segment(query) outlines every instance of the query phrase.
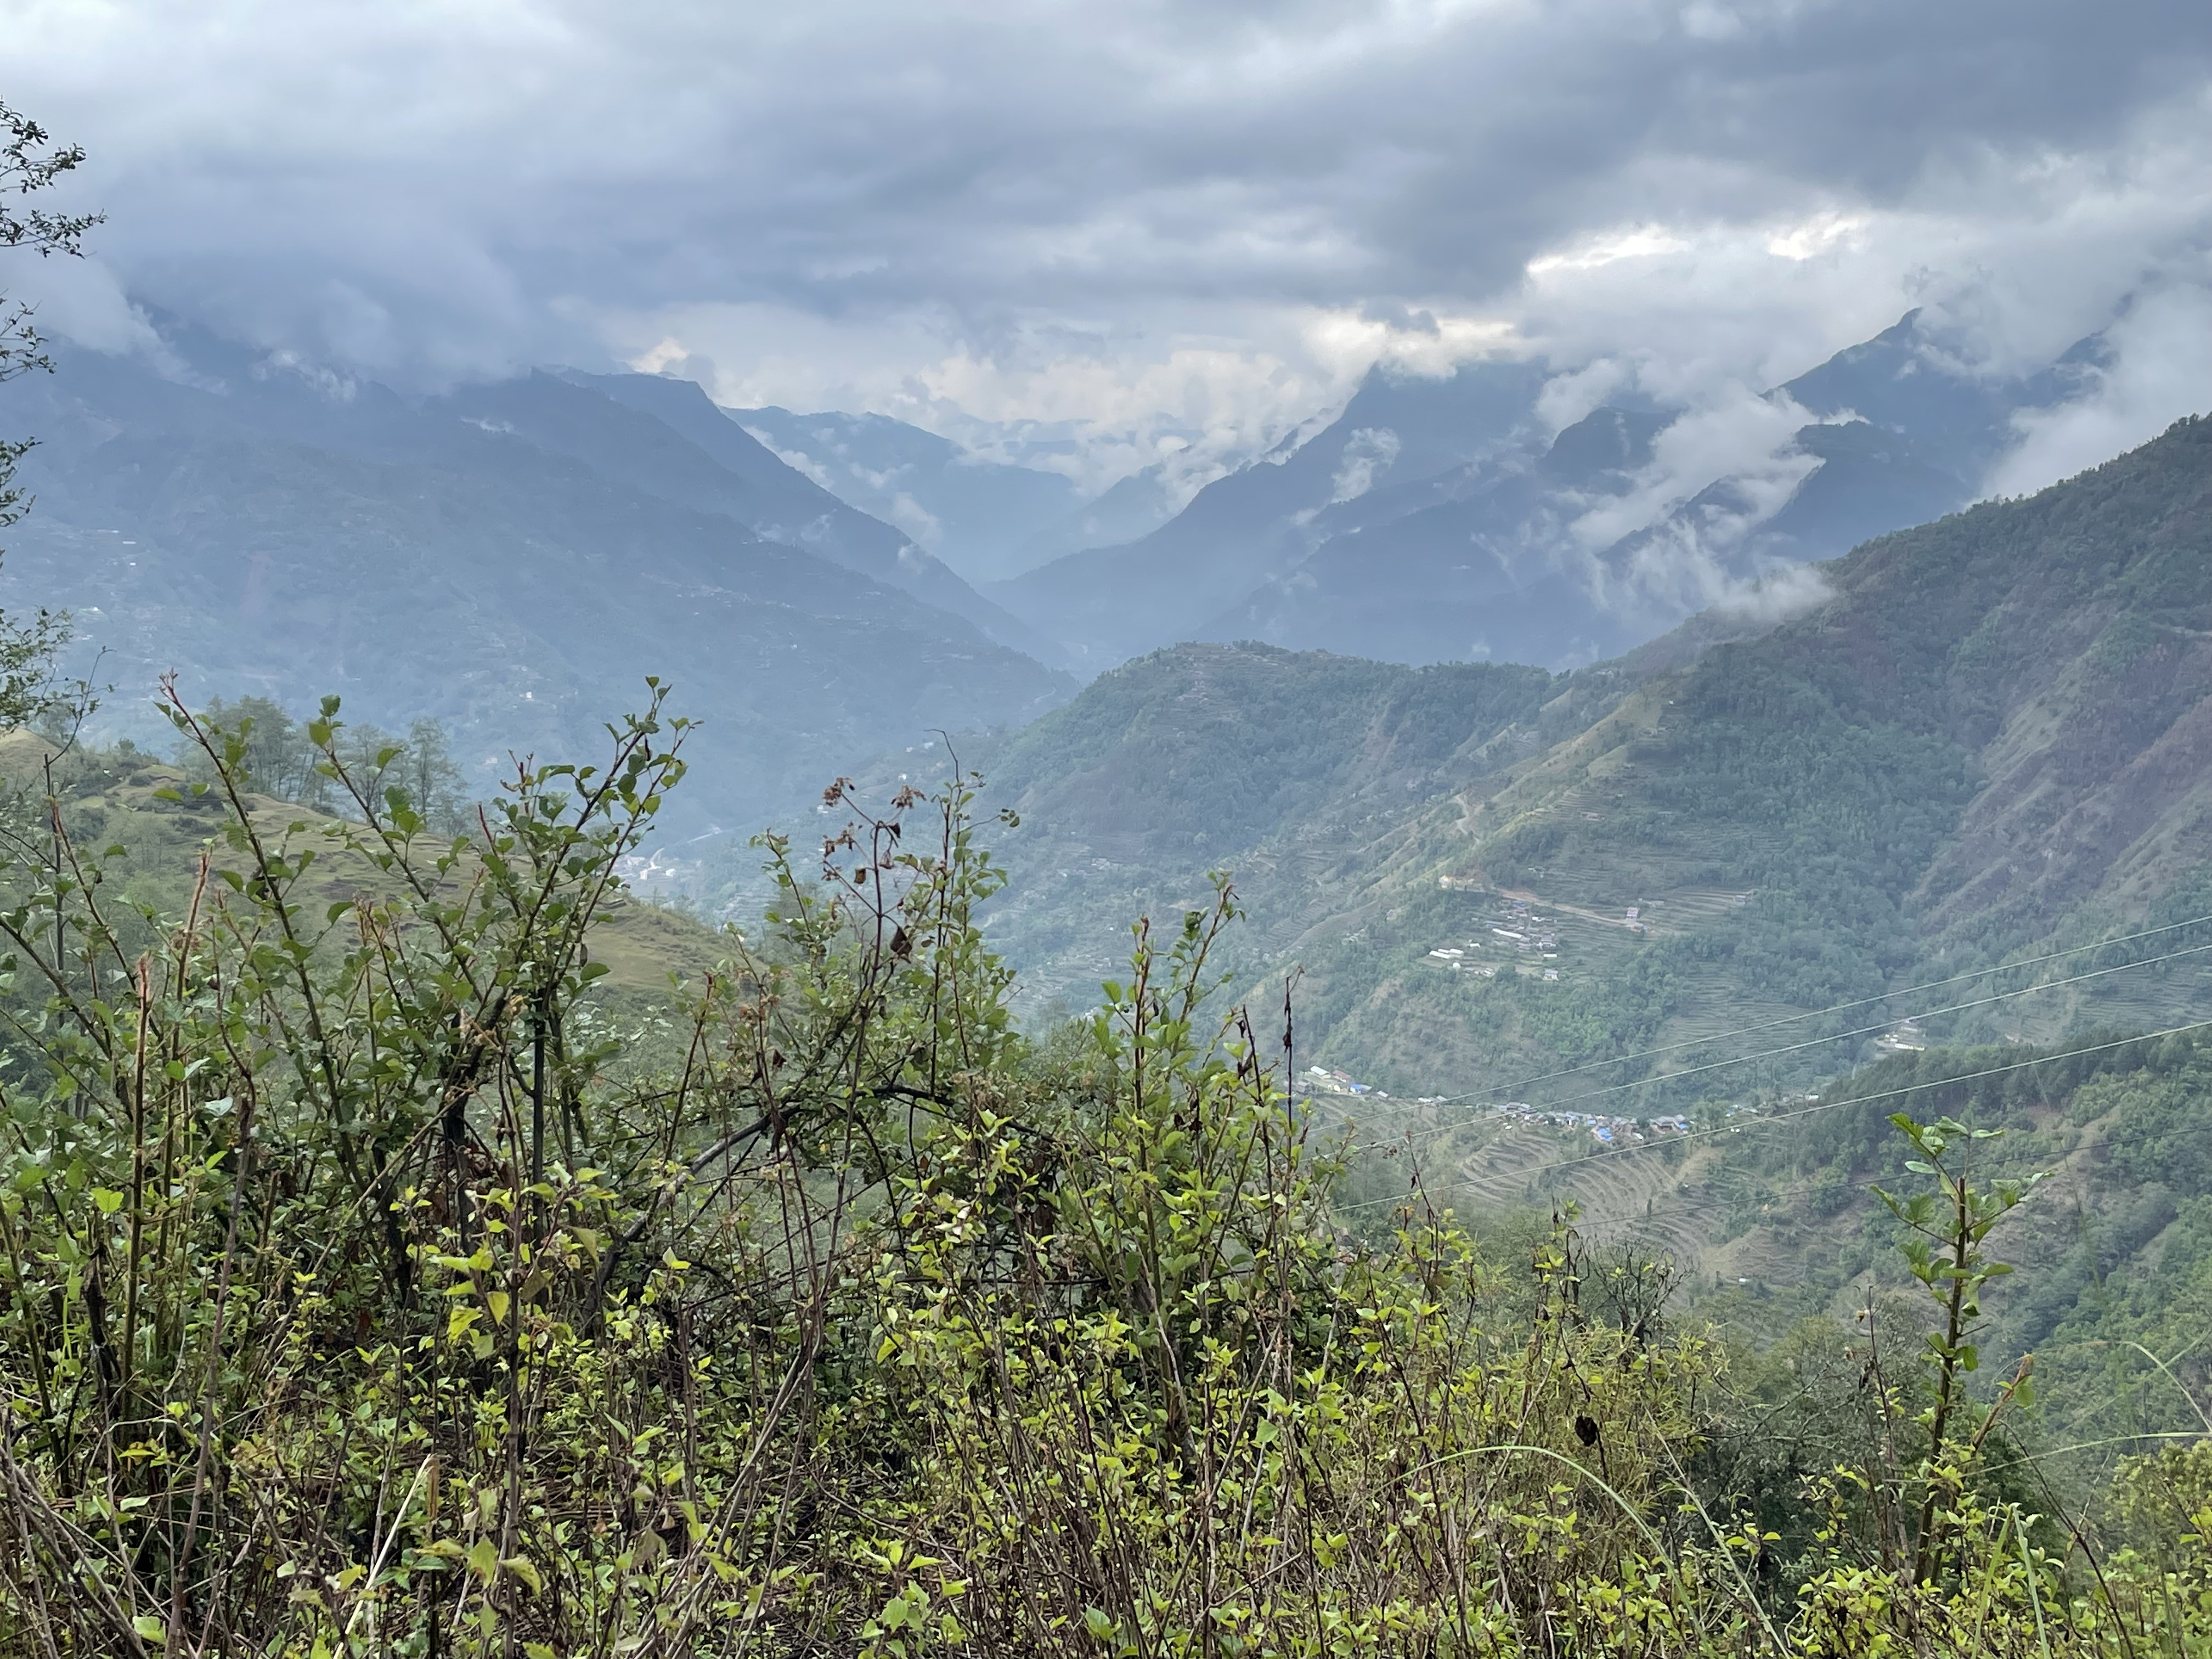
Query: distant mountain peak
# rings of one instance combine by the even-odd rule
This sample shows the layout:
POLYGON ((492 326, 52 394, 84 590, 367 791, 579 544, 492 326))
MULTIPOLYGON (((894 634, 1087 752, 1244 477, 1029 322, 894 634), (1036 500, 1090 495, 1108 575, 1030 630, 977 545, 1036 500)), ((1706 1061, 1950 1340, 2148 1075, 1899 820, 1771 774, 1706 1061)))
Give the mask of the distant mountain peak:
POLYGON ((2001 374, 1970 367, 1962 338, 1920 309, 1766 393, 1760 420, 1734 419, 1729 410, 1661 409, 1625 393, 1553 432, 1537 413, 1551 365, 1499 356, 1473 361, 1443 376, 1413 375, 1378 364, 1331 422, 1200 491, 1178 517, 1139 540, 1064 557, 999 590, 1010 607, 1099 665, 1177 637, 1249 637, 1411 662, 1490 657, 1569 667, 1632 647, 1741 585, 1965 506, 2019 438, 2021 416, 2072 395, 2096 358, 2090 342, 2037 374, 2001 374))

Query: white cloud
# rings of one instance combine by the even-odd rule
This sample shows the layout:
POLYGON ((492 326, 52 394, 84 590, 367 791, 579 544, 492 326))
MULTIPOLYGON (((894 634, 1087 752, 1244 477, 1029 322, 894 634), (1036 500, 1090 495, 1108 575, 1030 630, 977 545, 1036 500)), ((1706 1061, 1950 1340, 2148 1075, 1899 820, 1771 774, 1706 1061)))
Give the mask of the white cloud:
POLYGON ((903 419, 1003 459, 1063 471, 1090 489, 1147 466, 1164 465, 1176 494, 1188 495, 1231 463, 1267 447, 1316 409, 1342 404, 1375 355, 1305 349, 1306 331, 1330 322, 1290 315, 1247 317, 1250 331, 1242 342, 1218 334, 1154 336, 1136 329, 1076 328, 1052 318, 1000 331, 988 353, 964 341, 944 312, 921 308, 864 320, 830 321, 788 307, 697 306, 633 318, 609 314, 600 324, 622 361, 648 372, 671 370, 700 380, 725 406, 866 410, 903 419))
POLYGON ((1989 495, 2022 495, 2088 468, 2149 440, 2180 417, 2212 410, 2212 293, 2200 286, 2154 292, 2131 307, 2107 336, 2115 357, 2106 367, 2090 372, 2086 394, 2076 401, 2017 417, 2022 444, 2000 465, 1985 486, 1989 495))
POLYGON ((1649 396, 1711 404, 1728 386, 1769 386, 1928 303, 1990 365, 2047 357, 2212 240, 2212 115, 2203 98, 2212 9, 2172 0, 1966 0, 1933 9, 1911 0, 1367 0, 1091 7, 1073 0, 621 6, 610 0, 5 0, 11 100, 92 152, 72 188, 110 217, 81 326, 105 341, 133 339, 125 291, 251 339, 417 382, 545 362, 689 362, 730 402, 875 410, 1062 468, 1089 483, 1165 460, 1186 487, 1340 400, 1376 361, 1430 374, 1483 351, 1538 352, 1565 366, 1611 359, 1649 396))
POLYGON ((1769 624, 1778 623, 1810 611, 1831 598, 1833 592, 1817 566, 1795 565, 1770 572, 1753 580, 1726 585, 1713 600, 1714 607, 1725 613, 1769 624))
POLYGON ((1536 415, 1553 434, 1583 419, 1636 378, 1635 366, 1617 357, 1603 356, 1577 369, 1553 376, 1547 381, 1537 398, 1536 415))
MULTIPOLYGON (((756 426, 746 426, 744 430, 779 459, 826 490, 835 491, 836 482, 826 470, 803 452, 779 447, 768 430, 756 426)), ((659 368, 647 368, 643 372, 658 373, 659 368)))
POLYGON ((132 304, 112 270, 101 259, 49 259, 18 262, 9 272, 9 297, 32 307, 33 325, 45 335, 62 337, 99 350, 119 354, 159 350, 159 336, 142 310, 132 304))
POLYGON ((1662 228, 1645 226, 1588 240, 1571 251, 1545 254, 1528 261, 1525 269, 1529 277, 1539 282, 1556 273, 1598 270, 1626 260, 1649 258, 1686 251, 1692 245, 1678 234, 1662 228))
POLYGON ((1349 434, 1333 480, 1332 503, 1347 502, 1368 493, 1377 469, 1386 469, 1396 459, 1401 446, 1397 432, 1387 428, 1358 428, 1349 434))
POLYGON ((933 550, 942 542, 943 528, 939 521, 907 492, 902 491, 896 494, 888 512, 890 520, 919 544, 933 550))
MULTIPOLYGON (((1655 440, 1652 461, 1639 471, 1627 493, 1595 505, 1569 526, 1573 541, 1592 554, 1610 547, 1638 531, 1654 526, 1711 483, 1723 477, 1744 482, 1759 521, 1770 515, 1818 463, 1790 449, 1796 432, 1814 417, 1787 398, 1765 398, 1740 384, 1722 388, 1717 399, 1706 407, 1692 409, 1669 424, 1655 440)), ((1727 523, 1718 520, 1701 531, 1709 546, 1728 533, 1727 523)))
POLYGON ((1768 237, 1764 247, 1767 252, 1784 258, 1802 261, 1838 247, 1852 246, 1869 222, 1868 215, 1823 210, 1799 222, 1782 228, 1768 237))

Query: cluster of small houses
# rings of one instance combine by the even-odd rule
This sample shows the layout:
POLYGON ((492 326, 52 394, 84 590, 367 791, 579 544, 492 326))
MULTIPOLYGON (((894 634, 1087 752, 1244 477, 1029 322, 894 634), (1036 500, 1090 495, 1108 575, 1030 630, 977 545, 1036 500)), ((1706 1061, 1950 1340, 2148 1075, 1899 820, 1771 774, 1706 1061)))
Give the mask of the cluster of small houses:
POLYGON ((1647 1120, 1570 1110, 1550 1110, 1522 1103, 1504 1103, 1489 1108, 1492 1112, 1530 1124, 1544 1124, 1557 1127, 1586 1129, 1594 1141, 1605 1146, 1633 1144, 1689 1132, 1691 1126, 1686 1115, 1674 1113, 1647 1120))
MULTIPOLYGON (((1540 965, 1558 960, 1559 934, 1540 915, 1532 915, 1526 901, 1512 900, 1504 905, 1499 922, 1488 929, 1490 938, 1432 948, 1426 957, 1434 965, 1484 978, 1495 978, 1501 963, 1481 960, 1470 953, 1512 948, 1516 963, 1534 958, 1537 966, 1519 970, 1540 973, 1544 981, 1559 981, 1559 968, 1540 965)), ((1526 1102, 1492 1103, 1475 1108, 1527 1123, 1588 1132, 1593 1141, 1605 1147, 1636 1144, 1689 1133, 1692 1126, 1686 1114, 1674 1113, 1654 1117, 1632 1117, 1539 1107, 1526 1102)), ((1310 1066, 1299 1083, 1306 1092, 1389 1100, 1388 1092, 1359 1082, 1344 1072, 1317 1066, 1310 1066)), ((1639 906, 1629 906, 1617 925, 1638 935, 1647 932, 1639 906)), ((1750 1103, 1736 1103, 1727 1109, 1728 1118, 1758 1114, 1759 1108, 1750 1103)), ((1427 1106, 1453 1103, 1448 1097, 1421 1097, 1413 1103, 1427 1106)), ((1741 906, 1751 895, 1735 896, 1731 902, 1741 906)), ((1916 1030, 1905 1040, 1917 1042, 1916 1030)))
MULTIPOLYGON (((1594 1142, 1607 1146, 1637 1144, 1691 1133, 1689 1116, 1680 1112, 1645 1118, 1543 1108, 1525 1102, 1492 1103, 1475 1109, 1529 1124, 1587 1131, 1594 1142)), ((1341 1071, 1316 1065, 1310 1066, 1300 1083, 1309 1095, 1321 1093, 1389 1100, 1389 1092, 1360 1082, 1341 1071)), ((1420 1097, 1413 1103, 1431 1106, 1454 1103, 1447 1097, 1420 1097)), ((1740 1103, 1728 1109, 1730 1118, 1759 1109, 1747 1103, 1740 1103)))
MULTIPOLYGON (((1516 960, 1534 958, 1534 969, 1544 981, 1559 982, 1561 969, 1549 964, 1558 961, 1559 941, 1558 933, 1542 917, 1532 915, 1525 901, 1510 901, 1499 922, 1488 928, 1492 938, 1436 947, 1427 953, 1427 960, 1437 966, 1484 978, 1495 978, 1499 963, 1470 957, 1470 953, 1511 947, 1516 960)), ((1638 906, 1629 906, 1620 925, 1628 932, 1640 934, 1647 931, 1638 906)))

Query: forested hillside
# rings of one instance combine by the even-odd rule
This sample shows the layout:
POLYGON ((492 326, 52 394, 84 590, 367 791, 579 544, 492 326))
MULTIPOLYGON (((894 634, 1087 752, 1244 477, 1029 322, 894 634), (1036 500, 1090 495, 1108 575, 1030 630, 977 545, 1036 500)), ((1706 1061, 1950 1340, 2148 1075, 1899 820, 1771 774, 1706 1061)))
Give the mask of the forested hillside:
POLYGON ((1058 995, 1079 1006, 1125 954, 1128 919, 1205 903, 1212 869, 1236 869, 1250 890, 1256 921, 1231 942, 1242 956, 1279 950, 1366 872, 1408 803, 1428 800, 1441 781, 1504 767, 1536 747, 1534 723, 1557 683, 1545 670, 1515 666, 1453 664, 1420 669, 1255 646, 1187 645, 1146 657, 1099 678, 1073 703, 1007 738, 962 750, 987 781, 988 798, 1018 815, 994 841, 1012 882, 992 911, 993 939, 1024 966, 1024 994, 1036 1006, 1058 995))
MULTIPOLYGON (((1235 915, 1221 905, 1142 937, 1097 1017, 1022 1033, 1007 971, 972 925, 1000 882, 959 791, 872 810, 836 789, 818 857, 770 843, 778 901, 751 941, 641 912, 613 878, 681 783, 688 726, 658 705, 617 725, 599 764, 524 772, 462 834, 440 835, 329 706, 307 729, 332 811, 282 805, 253 789, 254 732, 173 707, 190 766, 15 744, 0 821, 15 973, 0 986, 11 1082, 0 1364, 12 1412, 0 1445, 0 1644, 13 1651, 704 1655, 1556 1653, 1825 1658, 1907 1644, 1948 1656, 2187 1654, 2203 1639, 2210 1485, 2188 1417, 2203 1359, 2172 1345, 2205 1297, 2203 1163, 2187 1145, 2199 1049, 2119 1042, 2069 1058, 1936 1056, 1849 1082, 1788 1124, 1689 1123, 1642 1158, 1679 1179, 1646 1200, 1728 1194, 1730 1243, 1766 1267, 1728 1294, 1692 1297, 1711 1262, 1607 1238, 1601 1161, 1554 1137, 1480 1192, 1452 1176, 1454 1123, 1401 1124, 1390 1164, 1282 1087, 1291 1029, 1207 1000, 1235 915), (2055 1164, 2089 1226, 2067 1245, 2022 1178, 2055 1164), (2050 1393, 1974 1375, 2030 1341, 2049 1351, 2050 1393), (1894 1179, 1893 1216, 1854 1194, 1867 1176, 1894 1179), (1861 1273, 1856 1325, 1821 1304, 1861 1273)), ((1396 686, 1370 673, 1364 738, 1419 739, 1442 708, 1503 712, 1531 687, 1494 675, 1396 686)))
MULTIPOLYGON (((1518 1074, 1664 1042, 1688 1044, 1664 1064, 1679 1069, 1737 1025, 2002 961, 2046 940, 2069 945, 2201 913, 2211 846, 2202 746, 2212 665, 2198 633, 2212 612, 2212 427, 2186 422, 2144 449, 2028 500, 1996 503, 1873 542, 1820 570, 1826 599, 1791 622, 1717 612, 1619 661, 1555 678, 1521 670, 1402 669, 1255 647, 1188 647, 1130 665, 1012 741, 967 751, 1024 824, 1003 846, 1018 880, 994 926, 1040 981, 1080 996, 1130 907, 1186 901, 1212 866, 1232 872, 1255 917, 1251 951, 1305 967, 1307 1036, 1321 1057, 1401 1093, 1464 1093, 1518 1074), (1557 940, 1547 957, 1492 936, 1519 903, 1557 940)), ((2150 1026, 2194 1004, 2202 963, 2186 958, 1934 1019, 1932 1033, 2052 1035, 2086 1024, 2150 1026)), ((1874 1054, 1866 1036, 1790 1062, 1810 1079, 1874 1054)))
MULTIPOLYGON (((2195 899, 2207 858, 2206 774, 2196 755, 2212 684, 2198 632, 2212 599, 2212 426, 2191 421, 2142 450, 2027 501, 1997 503, 1873 543, 1823 571, 1832 598, 1757 640, 1716 645, 1688 668, 1630 687, 1627 676, 1597 676, 1577 695, 1613 704, 1584 732, 1496 788, 1462 790, 1432 824, 1431 880, 1522 890, 1616 916, 1636 903, 1652 917, 1654 948, 1675 960, 1679 1015, 1705 995, 1813 1006, 1939 970, 1979 965, 2042 939, 2101 937, 2195 899), (1718 918, 1695 915, 1701 894, 1749 896, 1718 918)), ((2150 976, 2011 1008, 1997 1030, 2055 1030, 2087 1019, 2153 1017, 2179 993, 2150 976)))

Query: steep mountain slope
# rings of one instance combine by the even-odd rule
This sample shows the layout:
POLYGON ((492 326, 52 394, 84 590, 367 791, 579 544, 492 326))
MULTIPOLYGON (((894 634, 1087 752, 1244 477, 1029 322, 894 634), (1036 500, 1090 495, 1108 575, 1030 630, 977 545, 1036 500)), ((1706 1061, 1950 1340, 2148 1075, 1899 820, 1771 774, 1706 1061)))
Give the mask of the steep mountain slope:
POLYGON ((1084 503, 1073 482, 1060 474, 971 457, 947 439, 885 416, 837 413, 797 414, 773 406, 724 411, 776 455, 837 496, 897 528, 975 582, 1006 579, 1041 561, 1030 551, 1032 543, 1077 513, 1084 503))
POLYGON ((1097 669, 1193 633, 1267 577, 1297 564, 1314 546, 1313 521, 1331 503, 1351 501, 1387 483, 1426 477, 1505 449, 1530 420, 1543 374, 1534 365, 1484 361, 1438 379, 1399 376, 1377 368, 1339 416, 1317 433, 1295 434, 1264 458, 1206 486, 1172 520, 1133 543, 1068 555, 993 589, 994 596, 1046 634, 1066 641, 1097 669))
MULTIPOLYGON (((1741 1026, 1990 965, 2042 943, 2093 940, 2212 908, 2212 421, 2189 421, 2143 449, 2025 501, 1997 502, 1873 541, 1820 570, 1820 602, 1789 622, 1741 611, 1711 613, 1616 661, 1562 678, 1433 684, 1517 685, 1521 702, 1446 707, 1417 764, 1396 765, 1366 701, 1407 670, 1255 647, 1188 647, 1133 663, 979 759, 999 798, 1022 805, 1002 935, 1018 959, 1076 982, 1107 961, 1132 908, 1179 905, 1214 865, 1233 870, 1253 911, 1252 949, 1308 969, 1303 1027, 1317 1050, 1404 1093, 1483 1091, 1528 1073, 1666 1043, 1665 1071, 1691 1071, 1741 1026), (1234 832, 1200 840, 1199 803, 1234 832)), ((2212 1004, 2212 958, 2191 957, 1928 1018, 1929 1038, 2052 1035, 2087 1024, 2140 1030, 2212 1004)), ((1869 1032, 1773 1060, 1757 1082, 1815 1079, 1873 1052, 1869 1032)), ((1875 1003, 1856 1021, 1876 1028, 1936 1006, 1875 1003)))
POLYGON ((1246 847, 1306 817, 1321 801, 1339 806, 1370 793, 1420 788, 1444 769, 1480 766, 1485 744, 1536 714, 1554 682, 1542 669, 1459 664, 1421 670, 1320 653, 1295 655, 1266 647, 1189 645, 1156 653, 1101 678, 1075 702, 1012 736, 993 756, 994 785, 1046 832, 1055 823, 1080 822, 1087 836, 1141 857, 1212 856, 1246 847))
MULTIPOLYGON (((39 510, 10 534, 0 603, 68 607, 117 692, 107 717, 147 736, 144 699, 160 670, 178 668, 191 696, 259 691, 298 706, 337 691, 359 715, 389 725, 430 714, 451 725, 471 760, 489 764, 511 748, 574 750, 611 714, 640 702, 647 672, 676 682, 682 709, 702 717, 693 812, 740 825, 790 812, 842 764, 933 726, 1018 721, 1060 700, 1065 683, 1032 659, 994 642, 967 619, 852 567, 874 558, 888 576, 902 565, 904 540, 829 501, 833 558, 757 534, 740 514, 784 528, 764 490, 644 414, 547 376, 417 405, 379 387, 307 375, 281 364, 226 362, 197 352, 198 367, 164 374, 135 361, 75 352, 57 375, 17 382, 6 393, 9 428, 41 435, 28 470, 39 510)), ((939 566, 914 584, 958 581, 939 566)))
POLYGON ((898 530, 857 510, 787 465, 718 410, 696 384, 657 375, 554 376, 539 373, 508 381, 462 388, 432 405, 431 413, 444 411, 542 447, 653 495, 732 519, 768 538, 800 548, 965 618, 1000 644, 1046 657, 1054 649, 898 530))
MULTIPOLYGON (((1034 978, 1025 994, 1081 1003, 1126 962, 1128 922, 1139 914, 1169 916, 1207 896, 1210 871, 1230 868, 1254 907, 1255 926, 1238 942, 1245 952, 1283 948, 1335 908, 1359 902, 1365 879, 1410 805, 1430 801, 1441 782, 1502 769, 1537 745, 1531 725, 1558 684, 1546 671, 1510 665, 1450 665, 1424 669, 1252 646, 1187 645, 1136 659, 1098 678, 1071 704, 1003 740, 961 745, 961 760, 984 774, 989 802, 1017 810, 1019 827, 994 832, 992 845, 1013 878, 994 911, 993 936, 1034 978)), ((926 773, 930 757, 899 764, 926 773)))
MULTIPOLYGON (((2212 772, 2207 766, 2212 685, 2212 422, 2191 421, 2142 450, 2026 501, 1998 503, 1871 543, 1823 571, 1832 595, 1816 609, 1755 639, 1715 645, 1690 665, 1637 683, 1626 669, 1576 677, 1570 696, 1598 718, 1506 780, 1474 782, 1424 824, 1418 854, 1376 886, 1377 905, 1406 905, 1431 927, 1506 889, 1613 919, 1638 904, 1648 926, 1637 951, 1675 982, 1650 988, 1640 1021, 1693 1035, 1734 1005, 1812 1006, 1880 992, 1900 978, 1975 965, 2041 939, 2100 937, 2197 896, 2212 862, 2212 772)), ((2199 1000, 2199 963, 1993 1007, 1967 1030, 2057 1030, 2085 1020, 2142 1024, 2199 1000)), ((1438 1054, 1414 997, 1395 1010, 1381 994, 1414 957, 1382 927, 1357 964, 1336 952, 1346 1018, 1368 1051, 1407 1066, 1438 1054)), ((1630 964, 1592 958, 1599 987, 1620 985, 1630 964)))

